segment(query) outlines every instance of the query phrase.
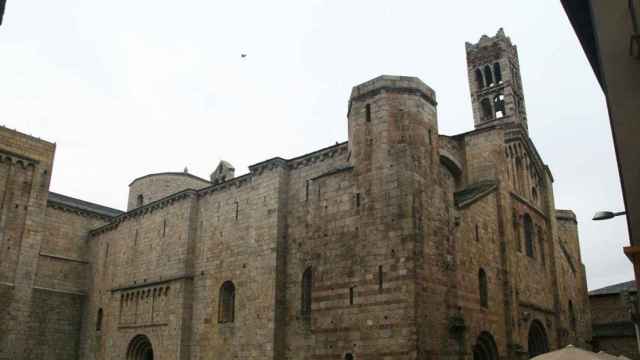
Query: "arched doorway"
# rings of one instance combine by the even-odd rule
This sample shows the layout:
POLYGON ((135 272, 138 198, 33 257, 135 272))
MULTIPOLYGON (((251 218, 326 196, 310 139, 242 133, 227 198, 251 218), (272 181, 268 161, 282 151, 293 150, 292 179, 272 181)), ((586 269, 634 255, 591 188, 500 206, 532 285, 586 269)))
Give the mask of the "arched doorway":
POLYGON ((487 332, 482 332, 478 338, 476 343, 473 348, 473 360, 498 360, 498 356, 497 347, 493 338, 492 335, 487 332))
POLYGON ((154 358, 153 350, 152 345, 148 337, 144 335, 136 335, 131 341, 128 347, 126 360, 153 360, 154 358))
POLYGON ((531 324, 529 329, 528 340, 528 352, 530 358, 548 352, 549 350, 548 340, 545 329, 541 322, 537 320, 533 320, 531 324))

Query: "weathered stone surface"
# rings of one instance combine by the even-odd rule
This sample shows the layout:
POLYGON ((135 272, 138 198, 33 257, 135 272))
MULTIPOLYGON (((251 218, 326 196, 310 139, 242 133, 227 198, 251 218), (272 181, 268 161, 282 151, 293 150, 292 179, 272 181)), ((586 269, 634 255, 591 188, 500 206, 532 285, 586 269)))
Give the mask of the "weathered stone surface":
MULTIPOLYGON (((530 329, 539 329, 550 349, 572 343, 584 346, 591 336, 584 267, 581 262, 575 215, 555 209, 551 175, 528 136, 523 105, 516 117, 508 100, 505 117, 489 123, 476 118, 476 130, 450 137, 438 134, 436 92, 417 78, 384 75, 353 88, 348 107, 349 141, 292 159, 275 158, 252 165, 248 174, 232 178, 231 165, 216 173, 214 184, 186 173, 163 173, 139 178, 131 184, 127 213, 69 201, 47 201, 48 184, 54 145, 0 128, 0 158, 28 157, 40 161, 31 167, 15 167, 16 159, 0 163, 0 189, 5 189, 0 224, 2 257, 0 359, 42 358, 143 359, 152 348, 154 357, 162 359, 358 359, 472 359, 478 342, 494 348, 502 359, 528 358, 530 329)), ((503 32, 468 47, 470 75, 487 60, 517 72, 517 56, 503 32)), ((493 92, 499 88, 507 94, 522 92, 512 74, 490 89, 476 89, 470 76, 474 111, 479 107, 476 91, 493 92)))

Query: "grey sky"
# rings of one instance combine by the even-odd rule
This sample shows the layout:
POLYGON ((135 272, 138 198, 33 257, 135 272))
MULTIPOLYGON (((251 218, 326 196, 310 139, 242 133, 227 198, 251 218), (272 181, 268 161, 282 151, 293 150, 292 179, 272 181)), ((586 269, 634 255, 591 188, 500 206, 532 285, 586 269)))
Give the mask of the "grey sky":
POLYGON ((558 0, 514 1, 302 1, 261 1, 67 0, 49 1, 9 0, 0 34, 0 124, 58 143, 51 190, 124 210, 129 183, 134 178, 151 172, 180 171, 186 166, 195 174, 206 178, 221 158, 232 162, 239 173, 247 172, 247 166, 274 156, 293 157, 347 139, 346 104, 352 86, 381 74, 417 76, 437 91, 440 133, 453 134, 473 129, 466 73, 464 41, 476 42, 483 33, 493 35, 501 26, 518 46, 531 136, 555 178, 556 208, 571 208, 578 214, 583 259, 591 289, 633 278, 632 267, 621 251, 628 241, 625 218, 593 223, 589 217, 598 209, 620 210, 623 205, 604 98, 558 0))

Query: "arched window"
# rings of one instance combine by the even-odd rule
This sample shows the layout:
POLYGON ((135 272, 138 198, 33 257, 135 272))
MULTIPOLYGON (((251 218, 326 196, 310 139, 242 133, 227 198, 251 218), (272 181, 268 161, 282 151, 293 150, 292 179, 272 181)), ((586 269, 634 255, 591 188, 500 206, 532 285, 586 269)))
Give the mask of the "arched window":
POLYGON ((301 313, 303 316, 307 316, 311 314, 312 295, 313 277, 312 272, 312 268, 308 267, 304 272, 302 278, 301 306, 301 313))
POLYGON ((498 118, 505 116, 505 112, 504 95, 500 94, 499 94, 494 97, 493 103, 494 101, 494 105, 495 117, 498 118))
POLYGON ((488 288, 486 272, 481 268, 479 271, 478 278, 479 287, 480 303, 482 307, 487 308, 488 306, 488 288))
POLYGON ((476 69, 475 72, 475 76, 478 89, 483 89, 485 86, 483 77, 482 72, 480 69, 476 69))
POLYGON ((576 316, 572 302, 573 301, 569 301, 568 307, 570 324, 572 331, 576 331, 577 324, 576 320, 576 316))
POLYGON ((101 308, 100 307, 97 313, 96 326, 96 331, 101 331, 103 318, 103 309, 101 308))
POLYGON ((473 360, 498 360, 498 354, 497 347, 493 338, 488 332, 482 332, 478 338, 473 348, 473 360))
POLYGON ((144 196, 141 194, 140 193, 137 197, 136 203, 138 208, 144 204, 144 196))
POLYGON ((487 64, 484 68, 484 74, 485 82, 487 86, 491 86, 494 84, 491 67, 488 65, 487 64))
POLYGON ((482 115, 483 120, 488 120, 493 118, 493 112, 491 102, 488 98, 484 98, 483 100, 482 98, 480 105, 481 105, 482 115))
POLYGON ((219 300, 219 304, 218 323, 229 323, 234 321, 234 314, 235 292, 235 287, 232 281, 225 281, 222 285, 220 289, 219 300))
POLYGON ((500 65, 497 61, 493 66, 495 80, 497 84, 500 84, 502 82, 502 78, 500 65))
POLYGON ((525 214, 523 219, 524 223, 525 246, 526 250, 526 254, 531 257, 534 257, 534 247, 535 235, 534 226, 531 217, 527 214, 525 214))
POLYGON ((344 359, 347 360, 354 360, 354 355, 351 353, 346 353, 344 359))

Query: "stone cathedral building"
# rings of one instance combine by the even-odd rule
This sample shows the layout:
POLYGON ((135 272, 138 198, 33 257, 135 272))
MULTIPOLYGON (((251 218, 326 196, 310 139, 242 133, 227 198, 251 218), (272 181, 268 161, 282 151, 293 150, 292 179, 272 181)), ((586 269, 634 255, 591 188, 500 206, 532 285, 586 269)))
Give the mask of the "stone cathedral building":
POLYGON ((469 359, 477 360, 522 359, 571 343, 585 347, 591 336, 585 273, 580 254, 576 218, 572 211, 555 209, 552 175, 528 135, 527 118, 516 48, 502 31, 465 46, 475 129, 452 137, 438 133, 436 92, 416 77, 381 76, 353 88, 347 110, 348 141, 292 159, 274 158, 251 165, 247 174, 236 177, 230 163, 221 162, 208 181, 185 172, 150 174, 135 179, 129 186, 128 208, 124 212, 48 191, 56 145, 1 127, 0 132, 0 359, 125 359, 129 360, 170 359, 345 359, 469 359))

